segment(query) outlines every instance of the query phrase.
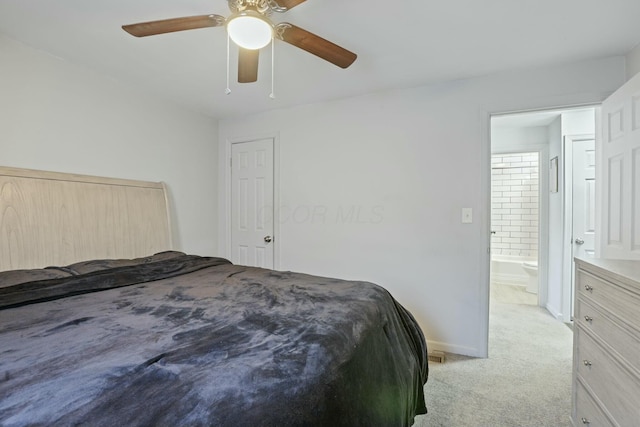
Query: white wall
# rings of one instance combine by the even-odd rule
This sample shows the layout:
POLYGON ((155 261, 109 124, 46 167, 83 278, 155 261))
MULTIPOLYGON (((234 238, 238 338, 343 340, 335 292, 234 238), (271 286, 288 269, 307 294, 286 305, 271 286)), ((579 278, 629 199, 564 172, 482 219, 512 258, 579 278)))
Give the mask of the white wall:
POLYGON ((548 131, 547 126, 519 126, 515 127, 509 126, 500 126, 492 125, 491 130, 491 148, 493 153, 503 153, 531 151, 536 151, 548 147, 548 131))
MULTIPOLYGON (((289 219, 280 225, 280 235, 276 237, 280 254, 279 268, 344 278, 369 280, 383 285, 414 314, 423 327, 432 347, 472 355, 487 355, 489 256, 489 187, 490 165, 489 118, 492 113, 582 104, 601 101, 624 81, 624 57, 615 57, 601 60, 552 68, 510 72, 479 78, 373 94, 333 102, 295 107, 220 122, 221 237, 227 226, 228 209, 224 192, 228 183, 227 139, 277 134, 280 148, 279 204, 291 208, 320 206, 325 216, 298 221, 289 219), (473 207, 474 224, 461 224, 461 207, 473 207), (342 220, 337 212, 359 208, 361 215, 342 220)), ((227 243, 222 237, 221 252, 226 251, 227 243)))
MULTIPOLYGON (((548 128, 549 136, 549 160, 558 157, 558 192, 549 192, 549 242, 548 281, 547 302, 546 307, 555 317, 560 318, 562 315, 562 302, 563 260, 564 248, 563 244, 564 238, 563 232, 564 228, 564 207, 563 203, 564 197, 563 187, 564 181, 564 173, 562 147, 562 116, 560 116, 550 124, 548 128)), ((549 172, 549 166, 545 169, 549 172)))
POLYGON ((563 136, 576 135, 594 135, 596 131, 595 126, 595 112, 593 108, 588 108, 584 109, 577 109, 570 111, 562 112, 562 132, 563 136))
POLYGON ((630 51, 626 56, 626 80, 630 79, 637 74, 640 73, 640 43, 635 48, 630 51))
POLYGON ((6 166, 154 181, 165 181, 169 188, 173 209, 175 248, 198 254, 215 254, 217 246, 217 122, 160 100, 143 95, 134 88, 127 87, 99 74, 66 62, 0 35, 0 164, 6 166))

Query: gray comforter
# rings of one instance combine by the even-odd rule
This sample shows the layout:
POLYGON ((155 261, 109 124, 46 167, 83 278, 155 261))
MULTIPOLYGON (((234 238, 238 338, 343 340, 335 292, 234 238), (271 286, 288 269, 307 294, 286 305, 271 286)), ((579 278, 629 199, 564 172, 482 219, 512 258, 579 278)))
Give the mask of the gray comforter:
POLYGON ((426 344, 414 318, 381 287, 370 283, 340 280, 233 265, 224 259, 200 257, 173 252, 136 260, 99 260, 46 270, 44 275, 22 272, 31 281, 22 283, 13 276, 0 274, 0 426, 52 425, 131 426, 153 425, 164 426, 410 426, 415 415, 425 412, 423 386, 427 378, 426 344))

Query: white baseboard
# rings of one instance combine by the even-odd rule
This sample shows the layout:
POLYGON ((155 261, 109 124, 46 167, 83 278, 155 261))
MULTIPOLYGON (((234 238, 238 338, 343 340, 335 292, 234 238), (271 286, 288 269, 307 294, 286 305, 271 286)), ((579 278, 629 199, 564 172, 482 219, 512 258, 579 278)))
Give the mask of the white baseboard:
POLYGON ((548 303, 545 307, 550 314, 555 318, 558 320, 563 321, 564 321, 564 317, 562 313, 556 308, 551 306, 548 303))

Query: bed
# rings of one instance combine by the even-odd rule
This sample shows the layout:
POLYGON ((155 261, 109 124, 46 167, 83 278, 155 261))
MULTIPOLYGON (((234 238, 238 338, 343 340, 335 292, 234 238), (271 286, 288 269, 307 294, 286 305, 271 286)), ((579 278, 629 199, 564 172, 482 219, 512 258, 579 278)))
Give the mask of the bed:
POLYGON ((0 426, 53 425, 352 426, 412 426, 415 415, 426 412, 423 390, 428 374, 426 343, 414 318, 382 287, 372 284, 236 265, 223 258, 194 255, 173 250, 166 189, 162 184, 0 168, 0 426))

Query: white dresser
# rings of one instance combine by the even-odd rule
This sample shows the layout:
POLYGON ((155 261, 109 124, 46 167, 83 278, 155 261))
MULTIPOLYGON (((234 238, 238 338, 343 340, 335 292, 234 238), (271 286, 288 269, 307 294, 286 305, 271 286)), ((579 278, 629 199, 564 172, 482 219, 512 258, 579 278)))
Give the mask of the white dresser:
POLYGON ((573 404, 572 420, 574 427, 583 426, 640 426, 640 261, 592 259, 584 260, 576 259, 576 284, 574 316, 573 404))

